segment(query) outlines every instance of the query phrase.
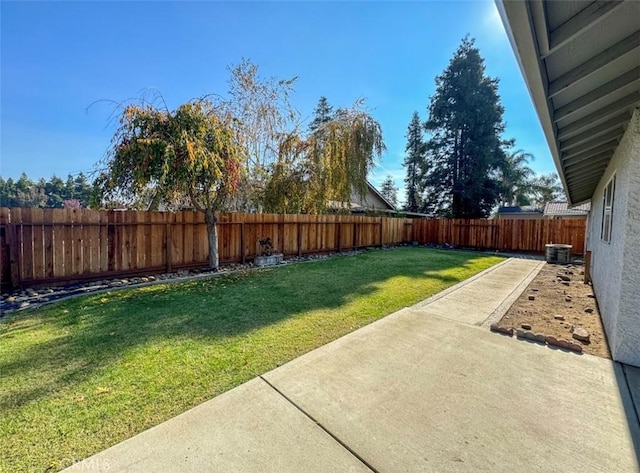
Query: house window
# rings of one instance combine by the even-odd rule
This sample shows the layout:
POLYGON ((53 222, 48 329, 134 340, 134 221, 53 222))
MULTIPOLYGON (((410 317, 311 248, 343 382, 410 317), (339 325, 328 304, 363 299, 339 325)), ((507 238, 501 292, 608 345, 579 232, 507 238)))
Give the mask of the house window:
POLYGON ((613 215, 613 211, 615 188, 615 175, 614 175, 604 189, 603 200, 603 215, 602 222, 601 239, 607 242, 611 241, 613 215))

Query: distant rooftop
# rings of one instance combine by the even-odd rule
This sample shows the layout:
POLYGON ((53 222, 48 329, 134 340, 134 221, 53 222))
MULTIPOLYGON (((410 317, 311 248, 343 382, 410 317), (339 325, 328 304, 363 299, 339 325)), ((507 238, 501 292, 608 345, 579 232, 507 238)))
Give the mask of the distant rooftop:
POLYGON ((590 210, 590 202, 589 202, 569 208, 568 202, 549 202, 545 205, 544 212, 545 215, 586 215, 590 210))
POLYGON ((498 213, 502 214, 505 213, 542 213, 542 211, 539 207, 533 206, 507 206, 498 208, 498 213))

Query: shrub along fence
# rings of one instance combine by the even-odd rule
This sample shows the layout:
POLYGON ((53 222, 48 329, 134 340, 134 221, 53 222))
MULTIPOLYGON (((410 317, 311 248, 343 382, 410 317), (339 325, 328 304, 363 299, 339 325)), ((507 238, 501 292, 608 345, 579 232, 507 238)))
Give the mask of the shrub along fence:
MULTIPOLYGON (((207 267, 209 254, 206 225, 202 214, 190 211, 175 212, 99 211, 83 209, 16 209, 0 208, 0 259, 2 286, 25 286, 97 279, 110 277, 207 267)), ((345 251, 365 247, 399 244, 414 241, 424 244, 448 244, 460 247, 517 251, 543 252, 545 243, 571 243, 575 253, 583 253, 585 226, 584 220, 427 220, 339 215, 220 214, 218 232, 221 263, 243 263, 253 259, 258 251, 258 239, 270 237, 276 250, 288 256, 345 251)))

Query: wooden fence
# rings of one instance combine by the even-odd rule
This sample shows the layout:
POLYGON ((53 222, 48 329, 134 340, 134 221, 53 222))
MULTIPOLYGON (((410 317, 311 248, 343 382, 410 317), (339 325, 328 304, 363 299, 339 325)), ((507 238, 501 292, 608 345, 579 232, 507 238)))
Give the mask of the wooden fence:
MULTIPOLYGON (((169 271, 207 266, 209 254, 206 224, 202 213, 187 211, 174 213, 166 212, 107 211, 57 209, 14 209, 0 208, 0 251, 3 285, 24 286, 169 271)), ((276 250, 288 256, 330 252, 401 243, 411 239, 404 219, 342 215, 220 214, 218 225, 220 263, 243 262, 253 259, 257 251, 257 241, 264 237, 270 237, 276 250)))
MULTIPOLYGON (((25 286, 107 278, 111 277, 206 267, 209 255, 206 225, 202 213, 186 211, 174 213, 163 212, 109 211, 54 209, 14 209, 0 208, 0 259, 2 286, 25 286)), ((460 247, 514 251, 543 252, 545 243, 571 243, 575 253, 583 253, 586 223, 582 220, 429 220, 341 215, 220 214, 218 227, 220 262, 225 263, 250 261, 257 253, 257 240, 270 236, 276 250, 288 256, 338 251, 416 241, 420 243, 449 244, 460 247)))
POLYGON ((495 249, 503 251, 530 252, 541 253, 545 251, 545 244, 552 243, 558 243, 571 244, 573 253, 581 255, 584 251, 586 232, 586 219, 526 219, 518 220, 514 219, 494 220, 431 219, 429 220, 413 220, 412 227, 413 240, 423 244, 447 244, 463 247, 486 249, 495 249))

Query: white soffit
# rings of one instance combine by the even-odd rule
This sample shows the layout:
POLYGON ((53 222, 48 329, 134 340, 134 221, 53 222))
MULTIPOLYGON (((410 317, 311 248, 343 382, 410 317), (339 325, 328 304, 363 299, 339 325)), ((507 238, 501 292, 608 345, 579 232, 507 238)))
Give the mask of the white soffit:
POLYGON ((634 109, 640 107, 640 1, 634 0, 555 0, 495 0, 526 81, 568 198, 571 204, 577 204, 590 199, 625 131, 634 109))

